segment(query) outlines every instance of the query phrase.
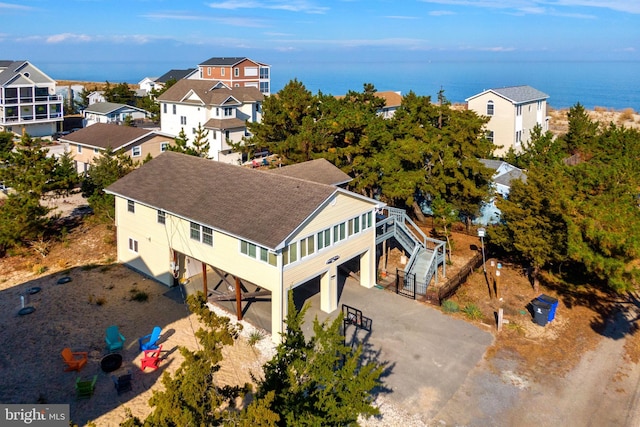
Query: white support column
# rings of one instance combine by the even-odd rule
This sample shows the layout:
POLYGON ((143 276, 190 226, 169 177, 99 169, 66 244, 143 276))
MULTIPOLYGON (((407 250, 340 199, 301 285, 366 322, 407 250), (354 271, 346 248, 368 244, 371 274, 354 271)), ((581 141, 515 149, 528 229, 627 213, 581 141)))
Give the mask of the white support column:
POLYGON ((287 290, 281 288, 281 290, 272 292, 271 317, 271 334, 272 340, 275 344, 279 344, 281 341, 281 333, 284 332, 284 321, 287 315, 288 306, 287 299, 288 297, 287 290))
POLYGON ((375 250, 368 250, 360 256, 360 285, 366 288, 371 288, 375 286, 376 282, 376 272, 374 256, 375 250))
POLYGON ((337 291, 337 270, 333 263, 328 272, 323 273, 320 279, 321 307, 320 307, 323 312, 330 313, 337 309, 337 302, 338 298, 337 291))

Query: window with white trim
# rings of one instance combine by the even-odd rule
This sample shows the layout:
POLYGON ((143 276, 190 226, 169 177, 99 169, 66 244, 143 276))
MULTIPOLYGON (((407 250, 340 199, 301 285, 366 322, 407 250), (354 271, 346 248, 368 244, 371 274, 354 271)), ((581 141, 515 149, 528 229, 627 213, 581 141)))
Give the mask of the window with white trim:
POLYGON ((157 223, 161 224, 165 224, 166 222, 166 214, 165 212, 161 210, 157 210, 157 223))
POLYGON ((175 105, 173 105, 172 108, 173 115, 176 115, 177 111, 177 106, 175 105))
POLYGON ((166 115, 167 111, 167 104, 165 103, 163 103, 163 113, 165 113, 166 115))
POLYGON ((203 226, 202 229, 202 243, 207 244, 205 245, 213 246, 213 231, 210 227, 203 226))
POLYGON ((128 239, 129 243, 129 250, 131 250, 133 252, 138 253, 138 241, 132 238, 130 238, 128 239))
POLYGON ((336 243, 345 239, 346 237, 346 224, 343 222, 333 227, 333 242, 336 243))
POLYGON ((233 107, 225 107, 223 113, 224 113, 224 117, 228 117, 233 116, 233 107))
POLYGON ((330 229, 326 229, 317 233, 317 246, 318 250, 320 250, 331 245, 331 236, 330 229))
POLYGON ((82 146, 79 144, 77 144, 77 151, 78 153, 82 153, 82 146))
POLYGON ((242 240, 240 240, 240 251, 241 253, 250 257, 267 263, 273 266, 277 266, 277 258, 276 253, 255 244, 242 240))
POLYGON ((288 246, 284 248, 282 252, 283 258, 283 265, 286 265, 297 261, 298 257, 298 246, 297 242, 293 242, 288 245, 288 246))
POLYGON ((234 75, 235 77, 239 77, 240 73, 240 71, 238 67, 235 67, 234 70, 234 75))
POLYGON ((94 148, 94 154, 99 154, 100 152, 101 151, 97 148, 94 148))
POLYGON ((221 67, 220 71, 220 75, 223 76, 225 76, 225 68, 223 67, 221 67))
POLYGON ((169 147, 169 143, 167 142, 162 142, 160 148, 161 152, 163 152, 167 151, 168 147, 169 147))
POLYGON ((489 117, 490 116, 494 115, 494 104, 492 100, 489 100, 487 103, 487 109, 486 113, 489 117))
POLYGON ((128 212, 135 213, 135 206, 134 201, 130 200, 128 200, 127 203, 127 208, 128 212))
POLYGON ((517 116, 521 116, 522 114, 522 105, 517 105, 516 108, 516 114, 517 116))
POLYGON ((199 224, 192 222, 190 224, 190 238, 194 240, 200 241, 201 237, 201 228, 200 224, 199 224))
POLYGON ((520 131, 516 131, 515 139, 516 143, 517 143, 521 142, 522 132, 522 131, 518 130, 520 131))
POLYGON ((141 147, 139 146, 135 146, 133 147, 132 148, 132 157, 137 157, 141 156, 141 147))
POLYGON ((494 140, 494 131, 487 131, 486 134, 486 138, 491 142, 495 141, 494 140))
POLYGON ((187 123, 187 117, 185 116, 181 116, 180 119, 180 124, 182 125, 186 125, 187 123))
POLYGON ((300 258, 303 258, 307 256, 312 255, 315 251, 315 237, 316 236, 312 235, 305 238, 300 241, 300 258))

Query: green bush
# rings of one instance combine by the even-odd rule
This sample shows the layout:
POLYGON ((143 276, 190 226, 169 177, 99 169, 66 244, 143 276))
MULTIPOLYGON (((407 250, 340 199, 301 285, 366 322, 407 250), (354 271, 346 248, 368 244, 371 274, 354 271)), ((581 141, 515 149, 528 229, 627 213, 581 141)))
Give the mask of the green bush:
POLYGON ((455 301, 449 300, 445 300, 442 304, 442 308, 445 312, 454 313, 459 311, 459 306, 455 301))
POLYGON ((472 320, 478 320, 482 319, 483 316, 481 311, 475 304, 471 303, 471 304, 466 305, 463 310, 463 311, 468 318, 472 320))

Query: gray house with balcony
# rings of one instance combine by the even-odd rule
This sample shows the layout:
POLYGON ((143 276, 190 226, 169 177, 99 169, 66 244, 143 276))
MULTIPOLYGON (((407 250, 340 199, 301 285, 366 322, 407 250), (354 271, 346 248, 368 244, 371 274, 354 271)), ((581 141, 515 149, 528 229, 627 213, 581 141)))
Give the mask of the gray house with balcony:
POLYGON ((28 61, 24 60, 18 61, 0 60, 0 131, 11 132, 19 136, 27 133, 33 137, 51 137, 58 129, 58 124, 63 122, 63 97, 56 93, 56 82, 28 61))

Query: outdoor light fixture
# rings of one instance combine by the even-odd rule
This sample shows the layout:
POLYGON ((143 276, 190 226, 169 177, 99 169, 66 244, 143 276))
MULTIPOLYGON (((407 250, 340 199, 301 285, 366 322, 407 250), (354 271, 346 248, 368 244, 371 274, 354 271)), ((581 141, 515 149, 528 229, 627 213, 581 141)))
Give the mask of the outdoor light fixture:
POLYGON ((486 274, 486 268, 485 251, 484 244, 485 228, 480 227, 482 228, 478 228, 477 233, 479 238, 480 237, 481 238, 482 246, 483 266, 483 270, 486 274))
POLYGON ((326 264, 330 264, 338 260, 340 257, 341 256, 337 255, 330 258, 326 261, 326 264))

